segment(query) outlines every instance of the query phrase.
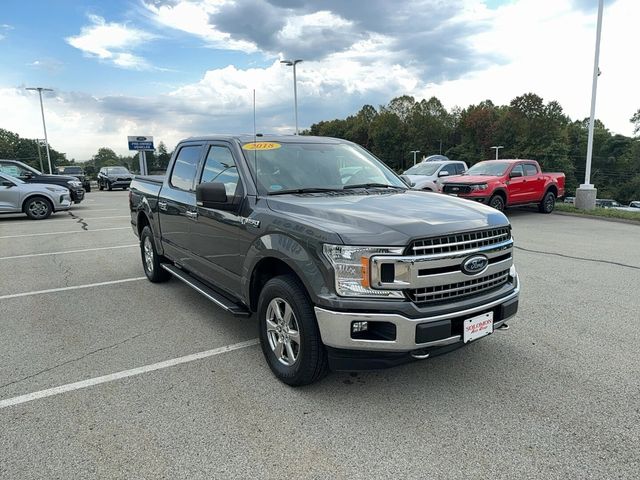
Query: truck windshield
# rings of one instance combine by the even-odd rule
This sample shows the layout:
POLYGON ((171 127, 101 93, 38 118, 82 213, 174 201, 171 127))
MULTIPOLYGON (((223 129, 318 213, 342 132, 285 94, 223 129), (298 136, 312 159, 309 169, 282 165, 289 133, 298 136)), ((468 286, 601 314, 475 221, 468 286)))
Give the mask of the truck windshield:
POLYGON ((410 175, 422 175, 429 176, 434 175, 436 171, 442 164, 438 163, 427 162, 425 163, 421 163, 414 166, 405 171, 404 173, 410 175))
POLYGON ((511 163, 500 162, 502 161, 487 161, 485 162, 481 162, 477 164, 470 168, 466 173, 466 175, 475 176, 473 175, 488 176, 501 176, 505 174, 511 163))
POLYGON ((377 187, 407 188, 400 178, 387 167, 366 151, 354 145, 335 143, 303 143, 251 142, 243 145, 243 151, 254 176, 257 180, 259 192, 263 194, 273 194, 278 192, 344 190, 342 189, 377 187))

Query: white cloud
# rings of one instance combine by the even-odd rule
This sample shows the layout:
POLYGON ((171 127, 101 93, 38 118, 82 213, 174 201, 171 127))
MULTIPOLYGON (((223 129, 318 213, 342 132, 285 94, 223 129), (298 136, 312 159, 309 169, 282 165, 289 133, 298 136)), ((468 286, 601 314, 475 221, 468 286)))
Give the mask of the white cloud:
POLYGON ((95 15, 89 15, 91 25, 83 27, 79 35, 66 38, 67 43, 89 55, 108 61, 121 68, 139 70, 146 70, 152 68, 146 60, 131 53, 131 49, 157 38, 154 34, 119 23, 108 23, 102 17, 95 15))

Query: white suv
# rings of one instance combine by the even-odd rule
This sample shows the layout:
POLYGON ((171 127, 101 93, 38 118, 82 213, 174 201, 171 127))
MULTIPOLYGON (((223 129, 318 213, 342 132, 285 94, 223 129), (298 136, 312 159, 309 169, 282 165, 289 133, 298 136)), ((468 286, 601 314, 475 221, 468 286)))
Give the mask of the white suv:
POLYGON ((468 168, 465 162, 461 161, 424 161, 415 165, 404 172, 403 176, 411 182, 413 189, 429 191, 440 191, 441 187, 439 181, 442 178, 456 175, 460 175, 466 172, 468 168))

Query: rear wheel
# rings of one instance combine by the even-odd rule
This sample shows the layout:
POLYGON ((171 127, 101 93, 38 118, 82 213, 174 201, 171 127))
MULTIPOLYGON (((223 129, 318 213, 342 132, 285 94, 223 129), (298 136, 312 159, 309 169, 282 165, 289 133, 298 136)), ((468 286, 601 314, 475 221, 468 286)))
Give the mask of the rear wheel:
POLYGON ((299 280, 291 275, 282 275, 269 280, 261 291, 258 304, 259 332, 262 350, 269 366, 276 377, 288 385, 295 386, 310 384, 324 377, 328 371, 326 351, 321 338, 312 304, 299 280))
POLYGON ((172 275, 161 267, 161 262, 163 258, 157 254, 152 232, 149 226, 145 226, 142 231, 140 237, 141 242, 140 242, 142 261, 146 277, 152 282, 157 283, 167 281, 172 275))
POLYGON ((548 214, 554 211, 556 198, 554 192, 547 192, 543 198, 542 202, 539 205, 539 212, 548 214))
POLYGON ((502 196, 497 194, 490 198, 489 205, 491 207, 495 209, 500 211, 504 211, 505 207, 505 202, 502 196))
POLYGON ((24 210, 27 216, 31 219, 36 220, 40 220, 48 218, 51 214, 53 210, 51 202, 47 198, 43 197, 33 197, 28 199, 24 206, 24 210))
POLYGON ((100 191, 103 191, 104 189, 104 187, 102 183, 98 181, 98 187, 100 191))

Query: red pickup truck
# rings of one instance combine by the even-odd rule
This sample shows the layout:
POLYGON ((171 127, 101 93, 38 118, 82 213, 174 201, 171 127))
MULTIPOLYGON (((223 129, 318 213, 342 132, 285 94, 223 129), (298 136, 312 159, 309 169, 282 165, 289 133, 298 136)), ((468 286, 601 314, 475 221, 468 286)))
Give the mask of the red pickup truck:
POLYGON ((508 206, 531 204, 537 204, 541 213, 551 213, 554 209, 556 198, 564 197, 565 177, 564 173, 542 173, 539 164, 532 160, 492 160, 477 163, 464 174, 446 179, 443 183, 442 189, 443 193, 481 202, 501 211, 508 206))

